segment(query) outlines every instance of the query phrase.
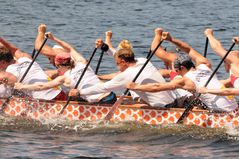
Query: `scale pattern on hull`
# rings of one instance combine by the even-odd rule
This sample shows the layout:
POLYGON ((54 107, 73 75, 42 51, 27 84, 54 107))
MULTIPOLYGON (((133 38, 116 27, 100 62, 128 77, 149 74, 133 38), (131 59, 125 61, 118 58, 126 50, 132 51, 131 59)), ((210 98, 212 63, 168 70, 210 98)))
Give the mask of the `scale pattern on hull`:
MULTIPOLYGON (((167 124, 176 123, 179 118, 185 109, 155 109, 151 107, 148 107, 142 104, 137 105, 124 105, 120 106, 114 115, 112 120, 123 121, 129 120, 152 125, 167 124)), ((57 101, 41 101, 25 100, 17 98, 12 98, 7 105, 5 111, 4 109, 5 114, 12 116, 21 116, 30 118, 38 120, 42 118, 47 118, 54 117, 58 116, 61 110, 65 103, 57 101)), ((189 125, 195 125, 203 127, 209 127, 214 128, 223 127, 229 124, 238 127, 239 125, 239 114, 215 113, 211 113, 207 111, 203 110, 193 110, 189 115, 184 121, 184 124, 189 125)), ((89 120, 91 121, 103 119, 110 110, 111 107, 108 105, 102 105, 83 103, 74 102, 70 102, 70 103, 63 112, 62 116, 71 120, 89 120)), ((6 99, 0 99, 1 106, 6 99)))

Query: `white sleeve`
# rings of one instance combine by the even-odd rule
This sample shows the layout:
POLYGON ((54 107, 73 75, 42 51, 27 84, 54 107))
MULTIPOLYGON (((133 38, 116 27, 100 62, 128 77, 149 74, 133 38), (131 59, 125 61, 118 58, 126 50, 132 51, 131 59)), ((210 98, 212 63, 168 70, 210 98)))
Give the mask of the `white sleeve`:
POLYGON ((124 74, 120 74, 116 76, 111 80, 107 82, 100 84, 95 85, 81 90, 80 93, 80 94, 85 95, 89 95, 103 93, 119 90, 127 88, 125 87, 128 82, 129 82, 131 81, 126 78, 121 78, 123 77, 122 75, 124 74))
POLYGON ((115 56, 113 55, 117 52, 115 51, 117 50, 109 48, 108 51, 106 51, 107 54, 111 56, 115 56))

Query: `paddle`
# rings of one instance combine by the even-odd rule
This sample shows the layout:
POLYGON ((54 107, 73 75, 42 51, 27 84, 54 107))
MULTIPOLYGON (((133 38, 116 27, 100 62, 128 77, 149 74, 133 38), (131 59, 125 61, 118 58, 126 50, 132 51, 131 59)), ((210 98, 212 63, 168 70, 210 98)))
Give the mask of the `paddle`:
MULTIPOLYGON (((121 95, 119 99, 115 102, 108 114, 106 115, 104 119, 106 120, 110 120, 119 106, 126 95, 127 95, 129 91, 128 87, 123 94, 124 95, 121 95)), ((139 71, 135 77, 132 82, 135 82, 139 76, 150 60, 162 43, 163 41, 162 39, 160 42, 154 50, 147 59, 146 61, 139 71)))
POLYGON ((150 56, 152 52, 150 48, 146 57, 148 59, 150 56))
MULTIPOLYGON (((226 58, 228 56, 235 44, 235 43, 234 41, 230 48, 221 60, 220 62, 209 78, 204 86, 204 87, 208 87, 207 86, 215 74, 218 70, 221 65, 226 58)), ((189 114, 189 112, 193 109, 193 105, 192 104, 193 100, 192 99, 189 103, 189 105, 185 110, 178 120, 177 123, 181 123, 185 117, 186 118, 189 114)), ((195 98, 197 99, 198 98, 202 95, 201 94, 200 92, 195 98)))
POLYGON ((96 68, 95 73, 97 76, 99 68, 104 54, 104 53, 103 49, 100 55, 98 63, 96 68))
POLYGON ((209 40, 207 36, 206 40, 204 52, 204 56, 206 59, 207 54, 208 44, 209 40))
POLYGON ((31 57, 34 58, 35 56, 35 51, 36 53, 35 47, 32 52, 31 57))
MULTIPOLYGON (((79 85, 87 69, 95 54, 97 50, 97 48, 95 48, 93 52, 90 57, 90 58, 85 67, 82 73, 75 86, 74 89, 78 89, 77 88, 79 85)), ((66 104, 65 104, 60 112, 60 114, 62 114, 67 106, 71 100, 71 96, 68 96, 66 104)))
MULTIPOLYGON (((46 42, 48 38, 48 36, 46 35, 44 40, 41 46, 36 54, 29 65, 25 72, 19 81, 20 84, 24 79, 29 71, 31 67, 35 61, 37 57, 41 51, 46 42)), ((3 112, 5 110, 6 106, 6 105, 9 101, 12 96, 13 95, 9 96, 6 100, 2 105, 1 107, 2 109, 1 108, 0 112, 3 112)), ((17 90, 14 89, 12 94, 15 94, 15 91, 17 90)))

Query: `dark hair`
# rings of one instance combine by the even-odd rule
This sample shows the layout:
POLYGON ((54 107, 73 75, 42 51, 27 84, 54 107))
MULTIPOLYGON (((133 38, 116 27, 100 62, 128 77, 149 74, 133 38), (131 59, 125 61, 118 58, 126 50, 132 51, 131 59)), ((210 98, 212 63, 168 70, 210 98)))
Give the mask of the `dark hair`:
POLYGON ((130 62, 136 62, 134 54, 132 50, 130 49, 121 49, 115 53, 114 57, 117 57, 122 59, 126 62, 132 63, 130 62))
POLYGON ((9 50, 5 47, 0 47, 0 61, 3 61, 10 62, 14 59, 12 54, 11 54, 10 50, 9 50))
POLYGON ((192 68, 192 67, 195 68, 195 66, 193 62, 191 61, 185 61, 180 65, 183 66, 188 70, 192 68))
POLYGON ((182 65, 184 67, 188 70, 192 68, 192 67, 195 68, 195 66, 191 58, 187 55, 181 54, 180 56, 179 54, 177 58, 174 62, 174 68, 178 68, 180 71, 182 65))

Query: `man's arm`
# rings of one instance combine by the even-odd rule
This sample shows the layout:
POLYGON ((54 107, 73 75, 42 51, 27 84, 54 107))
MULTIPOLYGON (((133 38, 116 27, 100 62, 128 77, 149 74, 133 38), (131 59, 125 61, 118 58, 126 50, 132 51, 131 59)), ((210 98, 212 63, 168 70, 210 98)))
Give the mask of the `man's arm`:
POLYGON ((38 91, 44 90, 56 87, 62 84, 64 84, 66 79, 65 78, 67 77, 63 76, 59 76, 53 80, 50 81, 45 83, 37 83, 25 85, 21 83, 15 83, 15 84, 14 88, 19 90, 23 90, 38 91))
POLYGON ((109 31, 105 32, 105 42, 109 47, 109 49, 113 50, 111 51, 116 51, 116 50, 113 46, 111 42, 112 34, 113 34, 112 31, 109 31))
POLYGON ((182 88, 183 89, 186 83, 185 82, 183 78, 179 78, 181 79, 176 79, 169 82, 163 83, 151 83, 143 85, 137 84, 132 82, 127 85, 127 88, 131 90, 141 91, 146 92, 156 92, 170 90, 174 90, 180 88, 182 88))
MULTIPOLYGON (((35 49, 38 50, 39 50, 43 42, 44 42, 46 30, 46 25, 44 24, 40 24, 38 28, 38 34, 35 41, 35 49)), ((46 44, 45 44, 42 49, 41 52, 44 55, 50 57, 55 57, 57 54, 57 52, 46 44)))
POLYGON ((103 75, 97 75, 99 79, 104 80, 110 80, 114 78, 114 77, 120 73, 119 71, 117 72, 112 73, 103 75))
MULTIPOLYGON (((175 54, 169 53, 165 51, 162 47, 159 47, 155 53, 156 56, 164 62, 167 67, 169 64, 170 69, 171 67, 172 62, 178 57, 175 54)), ((161 28, 156 28, 155 31, 155 35, 153 40, 151 44, 151 51, 155 50, 155 49, 159 43, 160 43, 163 31, 163 29, 161 28)))
POLYGON ((50 39, 57 43, 65 49, 63 50, 65 50, 70 53, 71 57, 73 58, 75 62, 81 62, 85 64, 87 63, 86 59, 79 53, 69 44, 67 42, 63 41, 56 37, 51 33, 47 33, 49 37, 49 39, 50 39))
POLYGON ((128 83, 130 79, 125 77, 125 75, 121 73, 120 73, 112 79, 111 80, 104 83, 99 83, 94 85, 87 88, 82 89, 80 90, 76 89, 72 89, 69 94, 69 96, 75 96, 80 93, 82 95, 90 95, 102 93, 106 93, 108 92, 120 90, 125 89, 126 84, 128 83))
MULTIPOLYGON (((213 34, 213 30, 211 29, 206 29, 204 32, 205 35, 208 39, 211 47, 216 54, 223 58, 227 52, 228 51, 223 47, 221 43, 218 39, 217 40, 213 34)), ((227 57, 225 60, 230 63, 238 63, 238 57, 239 51, 232 51, 227 57)), ((234 42, 236 42, 235 40, 234 42)))
POLYGON ((211 68, 211 65, 209 61, 198 52, 191 47, 191 46, 184 42, 178 39, 171 37, 171 36, 169 32, 163 32, 162 37, 162 39, 166 40, 174 44, 183 51, 189 54, 189 56, 193 59, 191 60, 195 61, 196 65, 197 66, 201 64, 205 64, 206 65, 210 68, 211 68))
POLYGON ((232 88, 216 89, 208 89, 204 87, 201 87, 199 90, 200 93, 204 94, 208 93, 222 96, 235 95, 239 95, 239 89, 237 88, 232 88))
POLYGON ((1 43, 9 50, 10 50, 11 53, 13 57, 16 57, 14 58, 18 59, 22 57, 27 57, 31 59, 31 56, 30 55, 26 53, 21 51, 21 50, 11 43, 1 37, 0 38, 0 43, 1 43))

